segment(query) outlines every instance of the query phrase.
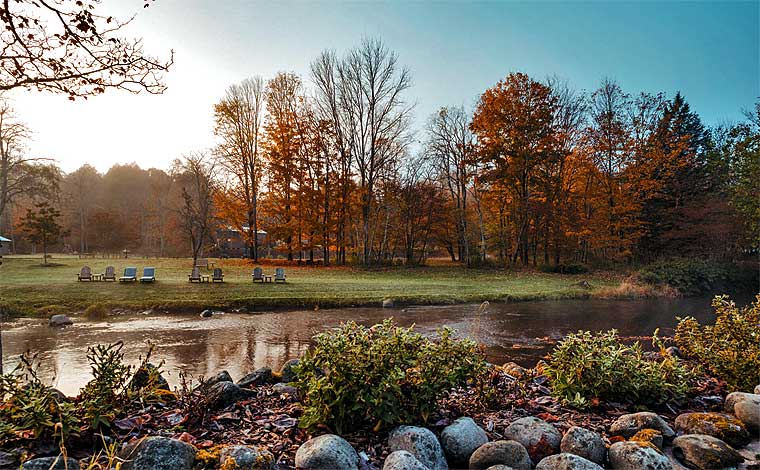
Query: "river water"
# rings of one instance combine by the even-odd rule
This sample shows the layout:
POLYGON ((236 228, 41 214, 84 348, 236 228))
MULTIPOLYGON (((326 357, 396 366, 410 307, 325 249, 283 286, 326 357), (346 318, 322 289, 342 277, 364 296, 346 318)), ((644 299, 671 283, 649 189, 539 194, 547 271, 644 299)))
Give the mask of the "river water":
MULTIPOLYGON (((3 340, 6 371, 18 362, 18 355, 28 350, 40 355, 39 377, 67 394, 74 395, 90 378, 90 368, 85 355, 88 346, 123 341, 126 360, 135 364, 146 350, 149 341, 156 346, 152 362, 165 361, 164 369, 171 384, 178 384, 181 370, 195 377, 213 374, 225 368, 236 379, 261 366, 279 368, 286 360, 297 357, 309 348, 312 335, 348 320, 369 326, 391 316, 402 326, 414 325, 422 334, 431 334, 444 325, 452 327, 459 335, 473 338, 484 345, 489 361, 496 363, 511 361, 530 366, 550 351, 552 342, 576 330, 600 331, 615 328, 625 337, 648 336, 659 326, 663 334, 670 334, 678 316, 695 316, 700 322, 711 321, 713 316, 709 297, 625 301, 607 300, 576 300, 509 303, 493 303, 479 314, 479 305, 423 306, 398 309, 363 308, 310 311, 290 311, 250 314, 226 313, 205 319, 195 314, 139 314, 110 316, 100 321, 89 321, 82 317, 73 317, 74 325, 61 329, 48 327, 46 319, 21 319, 3 324, 3 340)), ((736 303, 747 303, 751 298, 743 297, 736 303)))

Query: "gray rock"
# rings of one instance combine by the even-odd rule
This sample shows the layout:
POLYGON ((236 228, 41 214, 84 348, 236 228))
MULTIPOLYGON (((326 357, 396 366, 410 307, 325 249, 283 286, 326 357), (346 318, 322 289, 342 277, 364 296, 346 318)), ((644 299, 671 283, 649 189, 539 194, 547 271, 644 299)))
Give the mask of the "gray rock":
POLYGON ((665 349, 666 353, 671 356, 677 358, 683 358, 683 356, 679 348, 675 346, 671 346, 665 349))
POLYGON ((616 442, 609 448, 608 455, 611 468, 618 470, 671 470, 673 467, 668 458, 658 452, 654 446, 629 441, 627 442, 616 442))
POLYGON ((213 316, 213 311, 208 309, 204 309, 200 314, 200 317, 205 318, 209 318, 213 316))
POLYGON ((297 374, 293 371, 293 367, 301 362, 297 359, 291 359, 286 362, 282 367, 280 371, 281 377, 281 381, 284 383, 289 383, 295 381, 297 378, 297 374))
POLYGON ((394 307, 394 303, 392 299, 384 299, 382 302, 382 308, 392 308, 394 307))
POLYGON ((754 394, 760 394, 760 385, 756 385, 758 386, 755 386, 754 390, 754 394))
POLYGON ((299 398, 298 389, 292 386, 285 383, 276 383, 272 388, 273 391, 279 394, 289 394, 295 398, 299 398))
POLYGON ((247 388, 253 386, 258 386, 266 384, 271 382, 272 378, 272 370, 268 367, 264 367, 248 374, 239 380, 236 384, 242 387, 247 388))
POLYGON ((661 417, 654 413, 650 412, 638 412, 640 413, 626 414, 621 416, 609 426, 611 435, 620 435, 626 438, 630 438, 638 432, 644 429, 654 429, 661 432, 663 436, 666 440, 671 439, 676 435, 672 429, 661 417))
POLYGON ((755 404, 756 406, 760 407, 760 394, 755 394, 740 392, 732 392, 726 397, 724 405, 725 410, 729 413, 734 413, 734 409, 735 405, 739 402, 748 401, 755 404))
POLYGON ((49 326, 56 327, 61 327, 74 324, 71 318, 64 314, 57 314, 50 317, 49 322, 49 326))
POLYGON ((207 379, 204 383, 208 388, 218 383, 225 382, 233 382, 233 380, 229 373, 225 370, 224 370, 207 379))
POLYGON ((488 442, 488 437, 485 431, 475 423, 475 421, 468 417, 461 417, 442 430, 440 441, 445 454, 451 464, 456 467, 466 466, 470 457, 479 447, 488 442))
POLYGON ((359 463, 359 456, 350 444, 339 436, 330 434, 325 434, 312 439, 300 446, 296 453, 295 460, 295 464, 298 469, 307 470, 353 470, 358 469, 359 463))
POLYGON ((540 461, 535 468, 537 470, 603 470, 603 467, 591 461, 577 455, 570 453, 562 453, 549 456, 540 461))
POLYGON ((527 373, 527 369, 514 362, 505 363, 502 367, 502 370, 507 374, 513 377, 518 378, 522 378, 527 373))
POLYGON ((734 467, 745 460, 744 458, 733 448, 721 440, 711 436, 691 434, 677 437, 673 442, 673 455, 688 467, 707 470, 720 469, 734 467))
POLYGON ((535 465, 548 455, 559 453, 562 435, 554 426, 536 417, 526 417, 517 420, 510 424, 506 429, 504 433, 505 438, 513 440, 523 445, 528 452, 535 465))
POLYGON ((498 464, 500 465, 494 465, 490 467, 489 467, 485 470, 515 470, 514 468, 506 465, 498 464))
POLYGON ((0 450, 0 470, 18 470, 19 466, 19 457, 17 454, 0 450))
POLYGON ((576 426, 572 426, 565 434, 561 441, 560 449, 562 453, 568 453, 576 455, 600 465, 604 463, 606 455, 606 447, 600 436, 595 432, 576 426))
POLYGON ((144 367, 142 367, 136 371, 130 384, 130 387, 135 390, 149 386, 149 380, 152 375, 156 374, 156 385, 158 389, 169 391, 170 389, 168 382, 160 373, 158 368, 154 365, 150 363, 146 363, 144 367))
POLYGON ((22 465, 22 470, 62 470, 66 469, 71 470, 78 470, 80 467, 80 462, 72 458, 65 458, 61 456, 56 457, 46 457, 33 459, 26 462, 22 465))
POLYGON ((275 458, 268 450, 261 450, 254 446, 236 445, 223 448, 220 453, 220 465, 227 470, 274 470, 277 468, 275 458))
POLYGON ((530 470, 532 466, 530 457, 526 449, 518 442, 511 440, 500 440, 486 443, 475 451, 470 458, 469 465, 469 470, 478 470, 487 469, 494 466, 503 465, 511 468, 515 470, 530 470))
MULTIPOLYGON (((676 418, 674 426, 677 431, 682 434, 702 434, 712 436, 725 442, 735 448, 740 448, 746 446, 750 441, 750 436, 742 421, 731 415, 723 413, 702 412, 700 413, 685 413, 680 415, 676 418)), ((739 405, 743 405, 746 402, 741 402, 735 407, 735 411, 739 405)))
POLYGON ((389 454, 384 463, 383 470, 429 470, 426 466, 421 463, 414 455, 407 451, 403 450, 398 450, 389 454))
POLYGON ((401 450, 405 450, 411 453, 414 457, 431 470, 447 470, 448 466, 441 445, 435 435, 427 428, 412 426, 399 426, 391 431, 388 442, 391 452, 401 450))
POLYGON ((119 456, 125 460, 121 470, 191 470, 194 464, 196 451, 194 447, 184 442, 170 438, 153 436, 145 438, 133 444, 125 445, 119 456))
POLYGON ((240 388, 239 386, 231 382, 219 382, 212 386, 206 393, 209 408, 216 410, 225 408, 243 399, 253 396, 255 392, 245 389, 240 388))
POLYGON ((646 428, 638 432, 628 440, 644 444, 651 444, 655 446, 661 450, 664 448, 664 438, 661 432, 658 430, 646 428))
POLYGON ((750 431, 756 434, 760 431, 760 404, 749 400, 745 400, 737 403, 734 407, 734 412, 736 416, 746 427, 750 431))

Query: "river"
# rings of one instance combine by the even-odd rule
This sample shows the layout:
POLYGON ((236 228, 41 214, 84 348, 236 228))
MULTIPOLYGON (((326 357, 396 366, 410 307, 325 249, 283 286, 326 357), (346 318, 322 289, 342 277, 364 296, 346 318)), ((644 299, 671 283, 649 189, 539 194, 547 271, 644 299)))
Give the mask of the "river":
MULTIPOLYGON (((213 374, 225 368, 235 380, 261 366, 279 368, 286 360, 297 357, 309 348, 311 335, 350 320, 370 326, 392 315, 400 325, 414 325, 422 334, 431 334, 444 325, 452 327, 461 336, 468 336, 483 344, 489 361, 496 363, 511 361, 530 366, 550 351, 552 342, 576 330, 600 331, 615 328, 625 337, 649 336, 658 326, 664 334, 670 334, 678 316, 694 316, 701 322, 713 320, 709 296, 674 299, 654 299, 627 301, 605 300, 572 300, 490 304, 481 314, 478 305, 423 306, 394 309, 366 308, 307 311, 290 311, 250 314, 228 313, 202 319, 196 314, 138 314, 109 316, 105 320, 93 321, 74 316, 74 325, 63 328, 49 328, 46 320, 24 318, 3 324, 4 357, 7 371, 17 363, 20 354, 28 350, 39 354, 40 365, 38 373, 42 380, 70 395, 74 395, 90 378, 90 368, 86 358, 87 346, 123 341, 126 360, 134 364, 146 350, 148 340, 156 345, 152 362, 165 361, 164 369, 171 384, 178 384, 181 370, 195 377, 213 374)), ((738 303, 746 303, 751 299, 745 295, 738 303)))

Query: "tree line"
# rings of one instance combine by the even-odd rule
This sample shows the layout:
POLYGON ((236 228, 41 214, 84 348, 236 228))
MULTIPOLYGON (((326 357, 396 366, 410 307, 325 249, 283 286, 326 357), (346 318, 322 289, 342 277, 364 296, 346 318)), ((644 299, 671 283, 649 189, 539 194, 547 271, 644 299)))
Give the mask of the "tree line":
POLYGON ((14 233, 26 208, 45 200, 59 208, 64 241, 79 252, 134 250, 164 256, 198 256, 213 245, 214 228, 231 226, 243 233, 251 259, 260 258, 258 230, 265 230, 280 256, 290 259, 322 259, 326 263, 386 264, 402 258, 408 264, 424 263, 428 257, 444 255, 469 266, 493 263, 500 265, 643 262, 665 257, 692 255, 736 260, 756 252, 760 238, 760 102, 739 123, 706 127, 681 93, 627 93, 615 80, 604 79, 594 91, 577 90, 558 78, 539 79, 513 72, 478 97, 474 107, 444 106, 427 119, 424 130, 413 130, 412 75, 380 40, 369 39, 345 53, 325 51, 312 61, 307 78, 284 71, 267 80, 257 76, 230 86, 214 107, 216 146, 176 160, 170 170, 141 169, 134 165, 116 165, 102 175, 89 165, 65 175, 51 162, 26 157, 24 147, 29 130, 16 119, 7 101, 0 112, 0 233, 14 233))

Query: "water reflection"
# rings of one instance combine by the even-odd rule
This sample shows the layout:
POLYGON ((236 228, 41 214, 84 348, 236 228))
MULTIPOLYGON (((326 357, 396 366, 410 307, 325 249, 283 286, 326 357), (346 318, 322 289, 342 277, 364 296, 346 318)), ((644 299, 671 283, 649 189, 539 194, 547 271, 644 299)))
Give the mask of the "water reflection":
MULTIPOLYGON (((210 375, 226 368, 235 379, 265 365, 275 368, 306 351, 314 334, 350 319, 369 326, 391 315, 403 326, 415 325, 422 334, 432 334, 443 325, 451 326, 462 336, 469 336, 484 344, 489 360, 499 363, 511 360, 530 366, 550 349, 542 339, 556 340, 569 333, 582 329, 595 331, 617 328, 623 336, 648 336, 658 327, 667 335, 676 324, 675 316, 693 315, 701 321, 711 320, 710 298, 687 298, 689 299, 627 301, 593 300, 492 304, 483 314, 478 314, 478 305, 424 306, 393 310, 372 308, 333 310, 280 312, 251 315, 227 314, 204 320, 195 315, 146 315, 110 317, 105 321, 90 321, 75 317, 75 325, 62 329, 53 329, 40 319, 21 319, 4 325, 6 368, 17 363, 19 354, 27 350, 38 353, 41 360, 40 377, 68 394, 73 394, 90 379, 90 370, 86 358, 86 347, 101 343, 125 342, 126 360, 136 364, 149 341, 156 345, 154 361, 164 360, 170 383, 177 384, 181 370, 194 376, 210 375)), ((739 299, 746 303, 750 298, 739 299)))

